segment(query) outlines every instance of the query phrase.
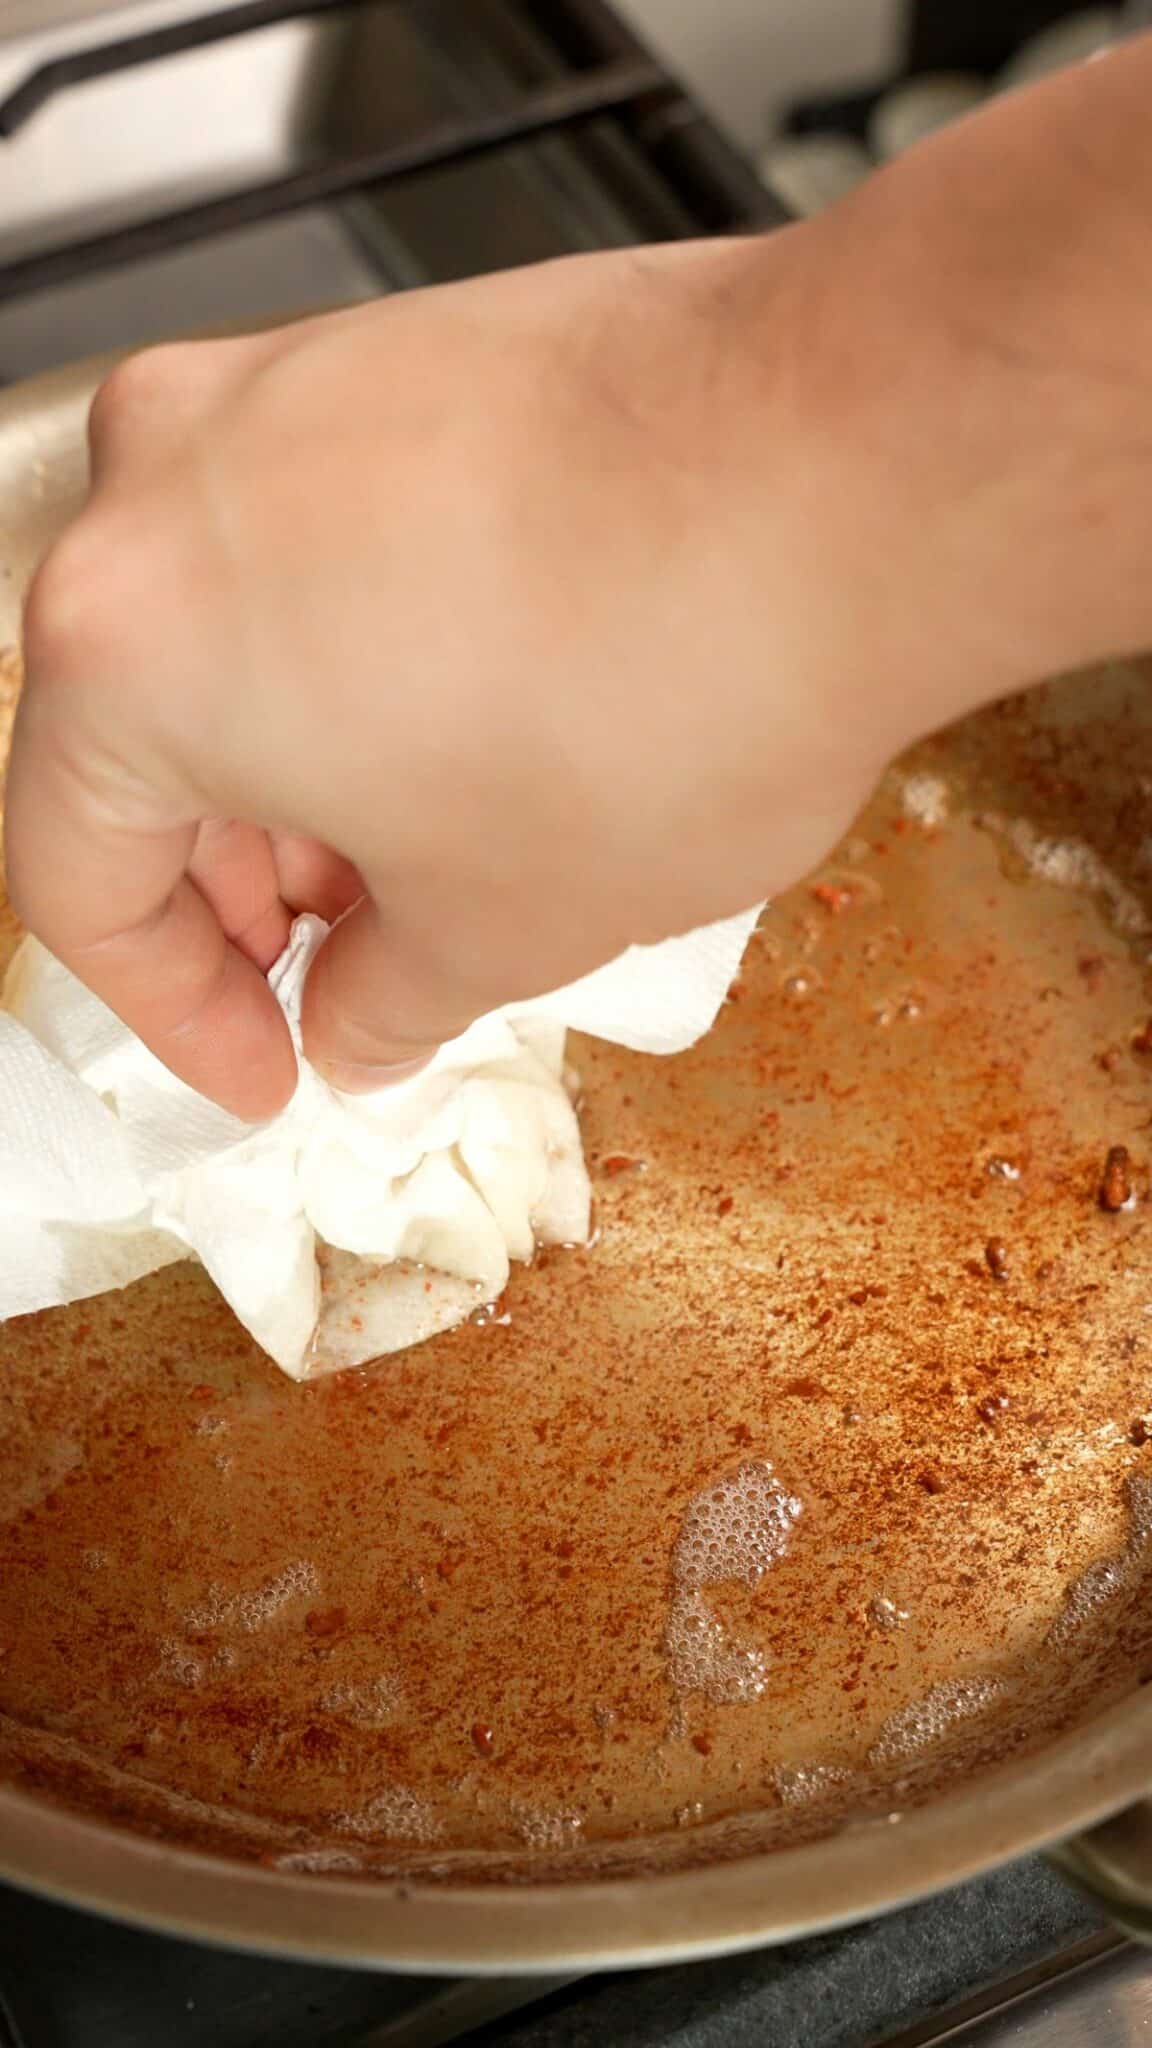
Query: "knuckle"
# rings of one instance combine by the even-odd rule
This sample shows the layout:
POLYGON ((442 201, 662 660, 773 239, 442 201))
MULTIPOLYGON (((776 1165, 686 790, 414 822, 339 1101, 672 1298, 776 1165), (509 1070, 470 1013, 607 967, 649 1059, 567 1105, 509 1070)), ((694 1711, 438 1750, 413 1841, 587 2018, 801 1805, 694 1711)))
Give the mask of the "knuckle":
POLYGON ((52 547, 34 575, 25 599, 23 618, 24 655, 29 680, 50 676, 64 680, 79 661, 89 659, 94 642, 105 638, 111 610, 108 597, 111 566, 99 516, 90 511, 81 516, 52 547))
POLYGON ((153 346, 125 358, 110 371, 96 391, 89 410, 88 425, 89 440, 94 452, 114 452, 145 416, 158 406, 171 406, 175 395, 185 389, 194 343, 172 343, 153 346))

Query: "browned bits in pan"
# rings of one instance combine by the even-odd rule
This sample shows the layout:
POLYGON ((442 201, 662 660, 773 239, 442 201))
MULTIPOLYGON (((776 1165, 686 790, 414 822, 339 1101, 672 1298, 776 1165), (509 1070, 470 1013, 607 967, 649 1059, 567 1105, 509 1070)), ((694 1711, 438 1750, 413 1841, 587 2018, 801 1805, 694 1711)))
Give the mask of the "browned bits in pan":
POLYGON ((833 914, 837 914, 852 904, 854 895, 849 888, 831 883, 825 882, 812 885, 809 892, 812 898, 833 914))
POLYGON ((623 1153, 613 1153, 601 1157, 599 1164, 601 1174, 609 1178, 615 1178, 627 1173, 642 1170, 645 1162, 632 1155, 623 1153))
POLYGON ((1152 1053, 1152 1017, 1132 1034, 1130 1043, 1134 1051, 1141 1054, 1152 1053))
POLYGON ((888 1293, 887 1285, 880 1283, 870 1283, 849 1291, 847 1299, 853 1306, 862 1306, 871 1300, 879 1300, 885 1298, 888 1293))
MULTIPOLYGON (((527 1880, 570 1855, 589 1876, 715 1861, 714 1819, 756 1852, 833 1831, 872 1792, 901 1811, 1001 1756, 1033 1751, 1152 1669, 1146 1622, 1152 1552, 1124 1578, 1132 1468, 1152 1484, 1152 1324, 1143 1312, 1145 1177, 1152 1169, 1136 1099, 1152 1059, 1130 1043, 1152 1008, 1140 943, 1117 944, 1096 890, 1033 884, 993 832, 894 833, 884 816, 884 908, 834 911, 801 888, 778 907, 713 1035, 670 1063, 592 1041, 578 1050, 588 1098, 583 1136, 609 1229, 595 1255, 560 1251, 514 1273, 499 1361, 488 1329, 470 1323, 371 1370, 295 1386, 273 1375, 191 1263, 173 1265, 126 1294, 10 1322, 0 1334, 0 1495, 11 1508, 0 1553, 0 1780, 26 1770, 46 1795, 229 1856, 353 1855, 418 1878, 434 1856, 447 1884, 527 1880), (670 1559, 684 1514, 744 1461, 771 1464, 804 1505, 791 1548, 758 1581, 726 1580, 691 1614, 733 1703, 669 1689, 670 1559), (937 1728, 935 1685, 994 1672, 1007 1681, 1001 1704, 936 1731, 913 1759, 866 1760, 879 1727, 937 1728), (820 1721, 806 1761, 840 1758, 850 1775, 816 1807, 774 1801, 777 1771, 796 1762, 796 1729, 820 1721), (896 1058, 871 1009, 921 981, 931 996, 915 1041, 896 1058), (1079 1573, 1103 1561, 1091 1628, 1039 1650, 1079 1573), (249 1634, 245 1605, 294 1562, 316 1586, 249 1634), (1136 1208, 1111 1216, 1096 1204, 1109 1145, 1125 1142, 1136 1208), (225 1415, 231 1472, 218 1469, 196 1422, 225 1415), (84 1705, 82 1742, 46 1746, 43 1727, 84 1705), (219 1586, 227 1627, 187 1629, 208 1585, 219 1586), (334 1807, 357 1814, 367 1797, 365 1836, 333 1837, 334 1807), (811 986, 800 1007, 779 991, 793 960, 811 986), (142 1772, 102 1772, 147 1734, 142 1772), (1110 963, 1093 994, 1076 963, 1097 953, 1110 963), (813 956, 794 952, 799 918, 816 925, 813 956), (985 1245, 1006 1243, 1009 1278, 995 1278, 985 1245), (348 1614, 343 1633, 316 1633, 337 1602, 348 1614), (570 1812, 585 1821, 577 1840, 557 1845, 570 1812), (1105 1075, 1092 1056, 1115 1045, 1121 1063, 1105 1075), (120 1560, 104 1571, 80 1563, 89 1549, 120 1560), (86 1446, 61 1476, 60 1442, 86 1446), (1037 999, 1058 968, 1062 998, 1037 999)), ((1109 838, 1111 792, 1152 732, 1152 700, 1121 675, 1085 696, 1091 774, 1064 816, 1049 795, 1065 752, 1065 723, 1018 704, 990 719, 964 784, 1036 815, 1039 829, 1096 846, 1127 879, 1140 837, 1109 838), (1115 738, 1127 704, 1144 706, 1130 744, 1115 738)))
POLYGON ((987 1395, 976 1404, 976 1411, 982 1421, 992 1428, 1002 1419, 1003 1412, 1009 1404, 1009 1396, 1001 1393, 987 1395))
POLYGON ((328 1637, 339 1633, 345 1628, 347 1621, 346 1609, 338 1606, 325 1610, 312 1610, 307 1613, 305 1620, 305 1627, 308 1633, 317 1637, 328 1637))
POLYGON ((1008 1279, 1009 1265, 1007 1248, 1001 1238, 990 1238, 985 1245, 984 1252, 985 1262, 990 1273, 998 1282, 1008 1279))
POLYGON ((1125 1146, 1112 1146, 1108 1151, 1098 1195, 1099 1204, 1105 1211, 1116 1212, 1124 1208, 1131 1198, 1132 1189, 1129 1154, 1125 1146))

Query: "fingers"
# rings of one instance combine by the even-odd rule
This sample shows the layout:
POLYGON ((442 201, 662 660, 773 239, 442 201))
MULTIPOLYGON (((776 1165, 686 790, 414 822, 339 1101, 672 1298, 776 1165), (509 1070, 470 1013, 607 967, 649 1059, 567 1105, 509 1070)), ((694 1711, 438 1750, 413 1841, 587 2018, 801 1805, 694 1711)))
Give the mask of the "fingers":
POLYGON ((246 1120, 261 1121, 283 1108, 295 1087, 296 1063, 286 1022, 256 963, 232 943, 215 909, 187 876, 197 837, 196 823, 157 826, 112 775, 86 765, 47 704, 32 692, 18 714, 9 774, 5 823, 9 889, 22 921, 184 1081, 246 1120))
POLYGON ((472 1004, 434 954, 389 932, 376 906, 366 898, 336 926, 311 968, 303 997, 304 1052, 333 1085, 351 1093, 368 1092, 416 1073, 432 1057, 439 1044, 463 1031, 483 1005, 472 1004))
POLYGON ((270 837, 277 872, 280 898, 295 912, 311 911, 333 924, 366 894, 365 882, 354 864, 316 840, 299 834, 278 832, 270 837))
POLYGON ((207 820, 200 825, 187 871, 202 896, 215 912, 226 938, 265 974, 287 945, 292 920, 281 895, 277 864, 267 834, 257 826, 237 821, 207 820))
MULTIPOLYGON (((300 836, 270 835, 247 823, 197 818, 204 794, 185 807, 155 794, 156 768, 136 772, 154 750, 135 729, 137 711, 152 731, 151 707, 199 688, 197 663, 185 645, 179 660, 141 676, 140 650, 124 623, 158 603, 142 562, 152 530, 140 514, 142 488, 165 506, 168 475, 204 422, 282 348, 282 337, 271 335, 154 349, 128 359, 104 382, 91 409, 89 432, 94 491, 89 512, 51 557, 34 588, 26 625, 27 683, 9 768, 6 828, 9 885, 18 916, 186 1082, 248 1120, 261 1120, 282 1108, 295 1086, 296 1064, 287 1025, 263 978, 288 941, 292 910, 308 908, 334 921, 363 894, 363 883, 351 863, 300 836), (115 507, 126 513, 117 536, 115 507)), ((170 523, 160 529, 158 590, 177 561, 177 603, 187 603, 183 572, 190 560, 214 601, 202 554, 180 555, 170 523)))

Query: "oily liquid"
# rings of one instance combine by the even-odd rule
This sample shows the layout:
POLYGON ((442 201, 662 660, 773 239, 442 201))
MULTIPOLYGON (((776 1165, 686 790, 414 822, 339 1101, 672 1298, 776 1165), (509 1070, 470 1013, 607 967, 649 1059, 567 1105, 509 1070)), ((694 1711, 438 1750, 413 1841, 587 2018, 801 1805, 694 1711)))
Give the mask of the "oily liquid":
POLYGON ((507 1874, 666 1864, 799 1837, 928 1796, 947 1776, 1034 1744, 1152 1672, 1148 1553, 1152 1364, 1147 919, 1152 893, 1152 751, 1146 679, 1123 670, 1041 692, 935 742, 893 775, 824 871, 769 910, 714 1034, 671 1061, 574 1041, 599 1232, 593 1249, 551 1252, 516 1274, 496 1313, 369 1369, 297 1387, 254 1350, 197 1267, 171 1268, 121 1295, 10 1323, 0 1334, 0 1773, 119 1821, 301 1871, 507 1874), (1106 1152, 1128 1148, 1132 1199, 1112 1213, 1098 1199, 1106 1152))

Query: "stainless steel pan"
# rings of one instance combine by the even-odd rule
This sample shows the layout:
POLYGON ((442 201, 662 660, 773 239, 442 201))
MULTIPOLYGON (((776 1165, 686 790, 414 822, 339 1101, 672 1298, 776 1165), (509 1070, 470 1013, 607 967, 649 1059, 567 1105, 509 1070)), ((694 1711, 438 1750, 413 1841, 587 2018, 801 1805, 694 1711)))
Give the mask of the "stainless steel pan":
MULTIPOLYGON (((377 1369, 298 1388, 255 1352, 193 1267, 0 1331, 0 1873, 147 1924, 271 1950, 412 1969, 522 1971, 643 1962, 781 1939, 876 1912, 1043 1844, 1140 1927, 1152 1895, 1152 1718, 1140 1687, 1152 1674, 1152 1239, 1149 1180, 1152 719, 1144 674, 1121 668, 1039 691, 932 743, 894 773, 824 874, 772 907, 716 1034, 692 1054, 663 1063, 577 1043, 600 1236, 518 1275, 498 1313, 377 1369), (1105 1156, 1122 1145, 1128 1157, 1124 1206, 1101 1206, 1105 1156)), ((0 396, 0 641, 15 649, 25 580, 85 491, 84 417, 99 365, 0 396)))

